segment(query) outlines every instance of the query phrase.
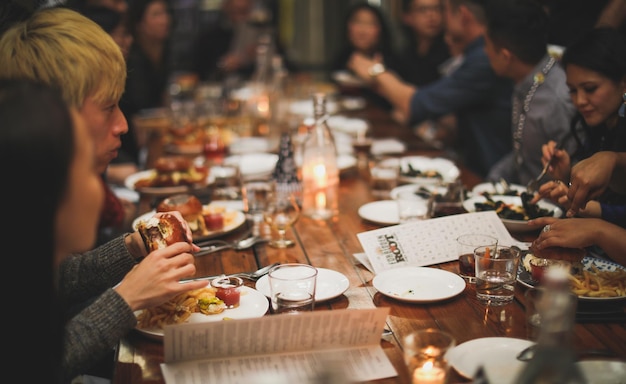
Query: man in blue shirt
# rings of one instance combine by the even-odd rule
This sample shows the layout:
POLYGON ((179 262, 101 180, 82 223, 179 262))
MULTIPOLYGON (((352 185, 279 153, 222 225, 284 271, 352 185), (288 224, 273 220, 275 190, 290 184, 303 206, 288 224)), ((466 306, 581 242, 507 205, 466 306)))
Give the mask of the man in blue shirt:
POLYGON ((510 80, 497 76, 493 71, 484 50, 485 17, 482 0, 445 0, 446 32, 455 45, 462 47, 464 59, 459 68, 450 75, 419 89, 402 81, 397 75, 385 70, 383 63, 358 55, 353 56, 350 63, 350 68, 361 77, 369 80, 371 85, 393 104, 395 117, 412 126, 428 119, 434 119, 452 113, 456 116, 459 148, 463 163, 484 178, 492 165, 512 150, 512 138, 510 129, 512 84, 510 80))

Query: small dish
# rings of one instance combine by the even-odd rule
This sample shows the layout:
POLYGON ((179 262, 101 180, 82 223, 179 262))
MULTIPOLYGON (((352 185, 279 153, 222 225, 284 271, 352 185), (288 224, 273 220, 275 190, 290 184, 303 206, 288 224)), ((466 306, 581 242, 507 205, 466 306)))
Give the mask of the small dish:
MULTIPOLYGON (((315 302, 321 302, 331 300, 343 294, 349 287, 349 281, 347 277, 338 271, 322 268, 317 268, 318 272, 316 284, 315 302)), ((269 298, 271 296, 268 276, 264 275, 255 283, 255 288, 269 298)))
POLYGON ((407 183, 426 184, 434 184, 449 183, 455 181, 460 175, 460 170, 452 161, 444 158, 433 158, 422 156, 408 156, 400 158, 401 173, 399 181, 407 183))
POLYGON ((399 224, 399 216, 397 202, 393 200, 379 200, 362 205, 358 210, 358 213, 361 218, 376 224, 387 225, 399 224))
POLYGON ((450 365, 462 376, 470 379, 474 377, 479 367, 482 366, 486 377, 486 382, 504 384, 512 384, 519 373, 526 363, 519 361, 516 357, 518 353, 534 343, 531 341, 522 339, 503 337, 488 337, 484 338, 474 339, 460 344, 447 352, 446 357, 450 365))
POLYGON ((384 271, 375 276, 372 283, 379 293, 397 300, 415 303, 426 303, 444 300, 455 296, 464 291, 466 284, 464 280, 456 274, 440 269, 429 267, 404 267, 402 268, 396 268, 384 271))

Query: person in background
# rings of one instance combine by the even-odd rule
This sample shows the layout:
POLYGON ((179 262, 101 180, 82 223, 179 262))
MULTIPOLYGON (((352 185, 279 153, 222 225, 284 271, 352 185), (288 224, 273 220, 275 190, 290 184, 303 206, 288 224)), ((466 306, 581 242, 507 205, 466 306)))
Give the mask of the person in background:
POLYGON ((90 7, 104 7, 112 10, 121 14, 125 14, 128 9, 128 0, 66 0, 64 5, 79 12, 83 13, 84 9, 90 7))
POLYGON ((626 89, 626 38, 613 28, 594 28, 566 48, 561 61, 566 73, 566 81, 572 101, 578 111, 570 128, 577 143, 575 150, 571 153, 565 150, 556 148, 557 143, 553 140, 542 146, 542 161, 544 165, 552 159, 548 172, 554 179, 541 185, 533 201, 537 201, 541 198, 548 198, 566 209, 568 217, 576 215, 584 217, 599 217, 613 223, 620 222, 623 211, 621 206, 626 205, 626 197, 609 190, 588 203, 576 212, 570 210, 567 181, 571 179, 571 169, 572 165, 600 151, 611 151, 622 152, 626 151, 626 119, 618 115, 626 89))
MULTIPOLYGON (((451 73, 453 60, 449 46, 445 40, 444 17, 442 0, 402 0, 402 23, 407 42, 398 59, 398 73, 403 80, 418 87, 423 86, 451 73)), ((456 136, 456 123, 453 113, 435 120, 427 120, 420 123, 414 128, 415 134, 425 142, 437 148, 453 147, 456 136)), ((462 51, 458 51, 458 56, 462 56, 462 51)))
MULTIPOLYGON (((117 185, 123 185, 126 177, 139 171, 140 165, 140 148, 135 131, 132 124, 132 116, 139 111, 126 98, 123 94, 119 104, 128 124, 128 133, 121 136, 121 140, 122 144, 117 157, 112 160, 106 172, 107 182, 117 185)), ((129 58, 128 57, 133 38, 129 32, 126 20, 126 15, 107 7, 86 5, 82 10, 81 13, 98 24, 110 35, 120 48, 125 59, 129 58)))
POLYGON ((152 108, 167 106, 167 86, 170 79, 171 69, 169 60, 170 50, 170 39, 172 20, 172 13, 168 2, 164 0, 133 0, 130 4, 128 15, 129 29, 133 37, 133 40, 128 58, 128 76, 124 98, 138 110, 152 108))
POLYGON ((247 79, 251 76, 255 68, 256 48, 262 29, 249 23, 253 6, 253 0, 224 0, 215 24, 199 34, 195 42, 194 70, 201 81, 222 81, 229 77, 233 76, 243 79, 247 79))
POLYGON ((363 55, 354 54, 348 66, 363 79, 373 84, 379 93, 392 103, 396 119, 410 126, 417 124, 428 119, 434 119, 452 113, 456 116, 458 140, 460 145, 457 149, 461 156, 460 161, 482 177, 486 176, 490 168, 500 159, 512 150, 512 139, 510 129, 512 84, 510 80, 495 75, 484 50, 485 14, 481 0, 445 0, 446 32, 456 45, 463 46, 464 59, 460 66, 451 74, 423 87, 416 87, 403 81, 400 77, 385 69, 382 64, 363 55))
MULTIPOLYGON (((119 47, 97 24, 75 11, 60 7, 39 9, 26 21, 17 23, 7 30, 0 39, 0 79, 28 79, 59 88, 64 101, 78 112, 85 122, 94 144, 94 166, 98 175, 102 174, 120 146, 119 136, 127 131, 125 120, 117 105, 124 88, 126 69, 119 47), (49 54, 42 55, 42 49, 49 54)), ((139 233, 123 234, 102 246, 66 261, 58 275, 62 295, 69 308, 78 310, 76 315, 68 313, 65 338, 66 346, 62 366, 67 380, 85 371, 106 357, 108 361, 119 338, 134 328, 136 321, 133 311, 162 303, 191 286, 180 287, 179 278, 194 275, 193 257, 188 252, 198 249, 186 244, 148 255, 139 233)), ((25 190, 36 191, 45 186, 42 198, 48 198, 51 183, 47 182, 52 157, 39 148, 57 141, 26 133, 20 146, 14 148, 25 161, 14 160, 3 163, 18 170, 21 176, 14 179, 22 186, 16 190, 23 195, 25 190), (43 170, 35 175, 23 169, 43 170), (35 161, 31 167, 27 161, 35 161)), ((105 203, 98 220, 101 227, 104 214, 112 213, 106 205, 109 194, 101 178, 99 182, 105 197, 105 203)), ((38 199, 36 204, 29 200, 28 204, 35 210, 23 217, 37 217, 42 204, 38 199)), ((39 116, 38 104, 35 104, 24 116, 39 116)), ((33 235, 26 225, 16 225, 15 229, 33 235)), ((8 198, 20 210, 27 204, 8 198)), ((8 119, 3 119, 3 133, 8 119)), ((70 231, 67 236, 78 236, 70 231)))
POLYGON ((423 86, 439 79, 442 75, 440 68, 450 57, 450 51, 444 37, 444 24, 442 0, 402 0, 402 22, 407 42, 398 60, 398 73, 403 80, 416 86, 423 86))
MULTIPOLYGON (((390 30, 386 19, 380 8, 365 2, 357 2, 350 7, 345 15, 343 41, 342 45, 332 61, 330 70, 334 72, 348 70, 348 64, 355 53, 382 62, 389 70, 395 70, 398 64, 397 57, 393 49, 393 42, 390 30)), ((374 91, 364 88, 365 96, 373 102, 387 109, 391 107, 390 103, 374 91)))
MULTIPOLYGON (((492 67, 497 75, 509 78, 516 84, 513 93, 513 112, 511 126, 513 141, 513 150, 491 168, 487 177, 487 181, 498 181, 503 179, 510 183, 526 185, 541 173, 543 166, 541 161, 542 145, 550 140, 562 143, 568 135, 570 123, 575 113, 565 81, 565 72, 554 58, 548 54, 547 45, 548 17, 542 7, 537 3, 527 0, 499 0, 491 3, 486 9, 488 24, 485 40, 485 49, 492 67)), ((572 138, 565 148, 573 148, 575 143, 572 138)))
MULTIPOLYGON (((529 225, 542 226, 548 226, 549 230, 541 232, 533 245, 539 249, 556 246, 574 248, 599 247, 608 257, 622 265, 626 265, 626 214, 622 214, 622 222, 613 223, 599 218, 570 218, 566 219, 546 218, 541 218, 529 221, 529 225)), ((605 191, 609 189, 622 195, 626 194, 626 152, 600 151, 588 158, 577 163, 572 169, 571 184, 568 195, 572 203, 570 209, 575 212, 589 201, 603 195, 605 191)), ((626 213, 626 206, 622 206, 622 210, 626 213)))

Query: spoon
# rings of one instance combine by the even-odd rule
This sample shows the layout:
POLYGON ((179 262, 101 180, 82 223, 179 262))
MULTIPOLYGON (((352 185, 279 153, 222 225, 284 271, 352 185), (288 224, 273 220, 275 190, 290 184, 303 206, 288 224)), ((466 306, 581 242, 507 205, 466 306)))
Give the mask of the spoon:
POLYGON ((253 272, 244 272, 227 275, 222 275, 208 276, 198 277, 186 279, 181 279, 180 282, 194 281, 203 280, 211 280, 220 277, 224 276, 233 277, 240 277, 245 278, 249 280, 256 281, 261 277, 265 275, 274 267, 281 263, 275 263, 270 265, 263 267, 253 272))

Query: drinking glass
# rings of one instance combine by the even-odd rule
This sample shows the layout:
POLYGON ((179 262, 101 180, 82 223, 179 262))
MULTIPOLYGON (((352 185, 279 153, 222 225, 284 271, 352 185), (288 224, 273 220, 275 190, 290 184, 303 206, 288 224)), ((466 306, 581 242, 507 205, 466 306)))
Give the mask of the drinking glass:
POLYGON ((495 248, 482 246, 476 248, 474 252, 476 287, 476 292, 477 298, 481 303, 492 306, 505 305, 513 301, 514 295, 514 290, 521 251, 517 246, 503 246, 499 245, 495 248))
POLYGON ((278 239, 274 239, 269 242, 269 245, 275 248, 287 248, 295 245, 294 241, 286 238, 286 229, 295 223, 299 217, 300 213, 300 208, 294 194, 275 193, 270 196, 264 216, 265 222, 273 228, 278 234, 278 239))

